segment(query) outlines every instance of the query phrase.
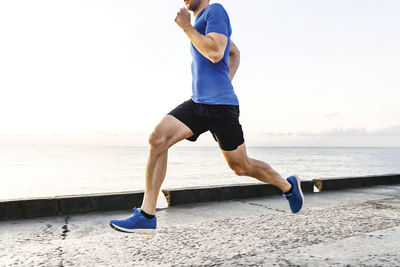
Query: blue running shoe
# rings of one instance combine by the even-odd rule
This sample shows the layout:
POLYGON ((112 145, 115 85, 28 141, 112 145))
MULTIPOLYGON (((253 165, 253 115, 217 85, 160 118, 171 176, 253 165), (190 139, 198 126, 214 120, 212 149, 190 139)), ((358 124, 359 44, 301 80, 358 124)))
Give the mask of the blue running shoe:
POLYGON ((282 195, 289 201, 290 208, 292 212, 292 213, 296 213, 300 211, 303 205, 304 201, 304 197, 302 192, 300 179, 295 175, 294 175, 287 178, 287 181, 292 184, 292 188, 293 188, 292 192, 287 194, 283 193, 282 195))
POLYGON ((154 235, 156 232, 156 217, 149 219, 142 215, 140 211, 140 208, 133 208, 133 215, 128 218, 124 220, 111 220, 110 222, 110 226, 114 229, 118 231, 130 233, 145 234, 150 234, 154 235))

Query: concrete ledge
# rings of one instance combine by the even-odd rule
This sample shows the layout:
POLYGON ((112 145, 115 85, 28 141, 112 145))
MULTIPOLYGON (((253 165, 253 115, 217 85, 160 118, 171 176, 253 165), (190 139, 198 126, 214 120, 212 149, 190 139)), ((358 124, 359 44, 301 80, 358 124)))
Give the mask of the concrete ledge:
MULTIPOLYGON (((0 220, 27 218, 47 216, 65 215, 79 213, 84 213, 98 211, 129 210, 135 206, 137 207, 141 205, 144 191, 132 191, 130 192, 124 192, 101 194, 75 195, 47 198, 17 199, 0 201, 0 220)), ((254 184, 238 184, 218 186, 173 189, 163 190, 168 202, 169 206, 203 202, 218 201, 262 197, 274 195, 280 195, 281 191, 276 187, 269 184, 256 183, 254 184)), ((312 193, 314 184, 320 191, 335 190, 367 186, 379 185, 400 184, 400 174, 387 174, 387 175, 356 177, 329 178, 317 179, 302 182, 302 188, 304 193, 312 193)))
POLYGON ((318 189, 320 191, 337 190, 349 188, 362 187, 378 185, 382 185, 399 184, 400 182, 400 174, 387 174, 385 175, 374 176, 354 177, 328 178, 316 179, 312 180, 314 184, 318 189))
POLYGON ((16 200, 4 201, 0 201, 0 220, 27 218, 45 216, 51 216, 58 215, 58 203, 54 199, 39 198, 35 199, 16 200))
MULTIPOLYGON (((163 190, 169 205, 171 206, 194 203, 230 200, 262 197, 274 195, 281 195, 282 193, 280 189, 270 184, 265 184, 255 183, 253 184, 237 184, 221 186, 216 186, 173 189, 163 190)), ((313 185, 312 181, 305 181, 301 183, 303 192, 308 193, 313 192, 313 185)))
POLYGON ((72 196, 60 197, 56 199, 59 204, 59 214, 66 214, 83 213, 97 211, 127 210, 133 208, 134 206, 139 207, 141 206, 144 193, 143 191, 136 191, 134 192, 103 194, 82 195, 76 196, 72 196))
POLYGON ((140 206, 143 198, 143 191, 133 191, 131 192, 126 192, 103 194, 74 195, 49 198, 20 199, 0 201, 0 220, 41 217, 46 216, 69 215, 67 214, 84 213, 98 211, 127 210, 135 206, 140 206))

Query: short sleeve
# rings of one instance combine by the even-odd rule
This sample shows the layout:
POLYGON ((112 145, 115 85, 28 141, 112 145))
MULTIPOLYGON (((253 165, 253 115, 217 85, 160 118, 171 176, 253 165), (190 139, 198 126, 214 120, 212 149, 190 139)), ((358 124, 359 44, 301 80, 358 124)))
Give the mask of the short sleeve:
POLYGON ((222 5, 218 4, 214 4, 209 7, 210 9, 207 14, 206 17, 206 27, 205 34, 208 34, 212 32, 219 33, 223 34, 229 38, 229 26, 230 24, 228 15, 222 5))

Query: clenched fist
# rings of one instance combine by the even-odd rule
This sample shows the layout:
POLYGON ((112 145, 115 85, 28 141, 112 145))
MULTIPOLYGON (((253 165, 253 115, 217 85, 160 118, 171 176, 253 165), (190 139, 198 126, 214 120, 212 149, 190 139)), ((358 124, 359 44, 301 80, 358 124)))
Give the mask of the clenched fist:
POLYGON ((189 25, 191 25, 191 16, 189 12, 186 8, 181 8, 177 14, 176 19, 175 17, 175 21, 183 30, 189 25))

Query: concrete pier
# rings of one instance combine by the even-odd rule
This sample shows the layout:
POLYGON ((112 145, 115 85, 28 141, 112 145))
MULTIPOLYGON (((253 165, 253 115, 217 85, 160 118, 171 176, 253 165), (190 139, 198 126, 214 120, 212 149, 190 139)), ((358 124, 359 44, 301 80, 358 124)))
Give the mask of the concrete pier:
MULTIPOLYGON (((140 206, 143 198, 144 191, 131 191, 125 192, 64 196, 48 198, 17 199, 0 201, 0 220, 40 217, 45 216, 67 215, 100 211, 128 210, 135 206, 140 206)), ((170 206, 196 203, 222 201, 281 195, 282 192, 276 187, 269 184, 259 183, 252 184, 238 184, 218 186, 209 186, 189 188, 170 189, 162 190, 170 206)), ((365 187, 377 185, 381 185, 400 184, 400 174, 388 174, 384 175, 360 177, 351 177, 333 178, 315 179, 311 181, 302 181, 301 185, 304 193, 309 193, 313 192, 314 185, 320 191, 335 190, 348 188, 365 187)))
POLYGON ((121 233, 109 228, 109 219, 122 219, 131 215, 131 211, 115 211, 14 220, 0 221, 0 266, 190 266, 358 266, 400 266, 400 185, 382 185, 339 190, 330 190, 317 193, 305 193, 305 207, 297 214, 290 213, 287 201, 279 195, 264 197, 189 204, 173 206, 158 212, 158 233, 154 236, 147 236, 121 233))

